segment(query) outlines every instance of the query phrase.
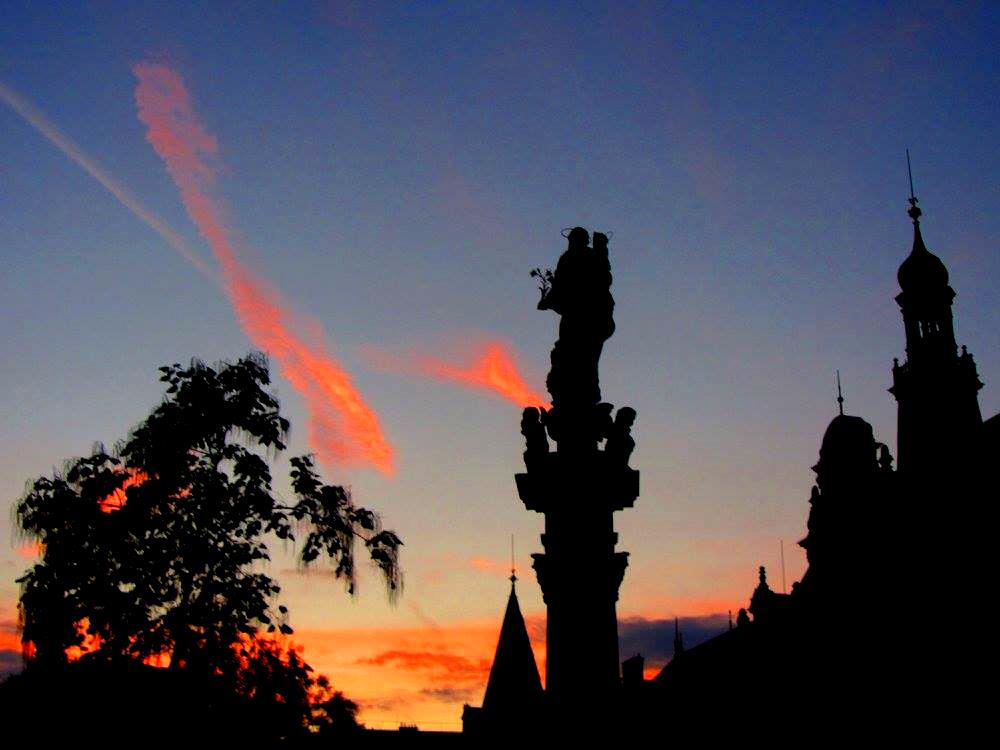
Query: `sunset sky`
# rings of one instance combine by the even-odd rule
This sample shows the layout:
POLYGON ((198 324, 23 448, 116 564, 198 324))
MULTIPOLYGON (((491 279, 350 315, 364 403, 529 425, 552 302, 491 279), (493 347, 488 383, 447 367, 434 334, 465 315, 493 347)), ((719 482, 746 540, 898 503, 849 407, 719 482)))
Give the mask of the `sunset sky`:
MULTIPOLYGON (((912 241, 904 149, 911 148, 924 239, 951 271, 957 336, 980 365, 982 414, 1000 411, 1000 189, 998 55, 1000 8, 994 3, 438 3, 271 3, 7 2, 0 10, 0 294, 3 298, 0 495, 9 509, 30 481, 102 442, 112 446, 160 400, 157 366, 198 358, 211 362, 263 348, 270 356, 276 389, 292 428, 289 452, 275 463, 278 491, 289 498, 287 457, 316 451, 326 481, 345 485, 403 538, 404 594, 393 607, 370 570, 352 601, 326 570, 303 574, 279 544, 270 571, 279 579, 305 658, 363 706, 363 722, 457 729, 463 703, 480 703, 506 600, 513 533, 521 603, 543 667, 544 605, 529 565, 543 522, 518 501, 512 475, 521 469, 520 406, 542 394, 558 317, 535 310, 539 292, 529 270, 554 265, 565 244, 559 231, 574 224, 610 233, 617 331, 603 349, 604 400, 638 410, 632 466, 642 471, 641 497, 618 517, 619 547, 632 554, 619 601, 623 658, 642 650, 655 666, 669 657, 667 629, 678 615, 694 641, 725 627, 726 612, 745 606, 762 563, 779 589, 782 540, 789 587, 805 568, 801 540, 820 437, 836 411, 835 370, 841 370, 847 412, 865 417, 895 452, 895 404, 887 392, 892 358, 904 356, 895 274, 912 241)), ((0 514, 0 671, 15 668, 17 578, 35 558, 0 514)))

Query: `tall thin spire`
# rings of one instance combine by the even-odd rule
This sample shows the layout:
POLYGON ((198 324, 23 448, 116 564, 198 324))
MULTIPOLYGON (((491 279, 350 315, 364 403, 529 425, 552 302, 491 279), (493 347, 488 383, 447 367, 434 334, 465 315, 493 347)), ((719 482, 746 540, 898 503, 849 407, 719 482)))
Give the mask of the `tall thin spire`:
POLYGON ((840 374, 839 369, 836 371, 837 391, 837 399, 839 412, 840 416, 844 416, 844 410, 843 405, 845 400, 842 394, 840 374))
POLYGON ((911 164, 909 150, 906 148, 906 154, 910 193, 909 201, 910 207, 907 212, 913 221, 915 226, 919 225, 919 218, 922 214, 921 210, 918 206, 918 200, 915 195, 913 181, 911 164))
POLYGON ((675 632, 673 645, 674 647, 673 657, 675 658, 684 652, 683 638, 679 626, 679 618, 675 615, 675 632))

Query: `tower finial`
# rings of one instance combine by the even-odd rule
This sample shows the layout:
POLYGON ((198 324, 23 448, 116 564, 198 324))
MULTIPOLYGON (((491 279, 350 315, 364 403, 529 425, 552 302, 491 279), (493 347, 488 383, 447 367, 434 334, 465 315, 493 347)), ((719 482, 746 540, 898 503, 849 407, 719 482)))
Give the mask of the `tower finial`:
POLYGON ((842 417, 844 415, 844 411, 843 407, 844 399, 842 395, 841 382, 839 368, 836 372, 837 386, 837 398, 839 413, 842 417))
POLYGON ((915 225, 919 223, 919 218, 922 212, 918 205, 918 200, 915 195, 913 183, 912 171, 909 151, 907 147, 906 153, 910 192, 910 196, 908 200, 910 207, 907 212, 913 221, 915 225))
POLYGON ((512 584, 512 590, 517 580, 516 571, 515 559, 514 546, 514 534, 511 534, 511 575, 509 579, 512 584))
POLYGON ((679 626, 679 618, 675 615, 675 621, 674 650, 673 657, 675 658, 681 654, 684 650, 683 638, 679 626))

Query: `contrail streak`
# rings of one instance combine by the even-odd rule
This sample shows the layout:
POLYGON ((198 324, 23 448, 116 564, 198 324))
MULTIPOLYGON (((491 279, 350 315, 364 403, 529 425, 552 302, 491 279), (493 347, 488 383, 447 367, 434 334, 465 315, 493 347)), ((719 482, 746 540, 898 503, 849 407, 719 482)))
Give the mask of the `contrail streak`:
POLYGON ((115 198, 135 216, 149 227, 204 275, 218 284, 217 274, 197 253, 193 251, 179 234, 135 198, 126 187, 112 177, 92 158, 88 155, 30 102, 8 86, 0 81, 0 98, 29 124, 112 194, 115 198))

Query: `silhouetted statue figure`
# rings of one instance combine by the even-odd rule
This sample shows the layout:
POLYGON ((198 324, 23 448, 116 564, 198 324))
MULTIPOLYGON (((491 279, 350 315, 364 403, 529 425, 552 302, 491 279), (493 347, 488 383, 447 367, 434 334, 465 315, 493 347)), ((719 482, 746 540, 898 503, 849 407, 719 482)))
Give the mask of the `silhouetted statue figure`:
POLYGON ((537 456, 547 454, 550 449, 542 419, 546 410, 533 407, 528 407, 523 410, 521 424, 521 432, 526 440, 526 448, 524 455, 526 463, 534 460, 537 456))
POLYGON ((892 472, 893 459, 887 445, 883 443, 878 443, 879 452, 878 463, 881 469, 885 472, 892 472))
POLYGON ((605 453, 613 464, 628 466, 629 459, 635 447, 635 441, 631 434, 631 429, 636 417, 636 411, 630 407, 621 407, 617 413, 605 447, 605 453))
POLYGON ((543 288, 538 310, 551 309, 561 316, 558 339, 551 353, 552 366, 546 382, 554 407, 595 404, 600 401, 598 363, 604 343, 614 332, 613 310, 614 302, 610 291, 611 275, 606 236, 595 232, 593 248, 588 245, 589 235, 585 229, 577 227, 569 232, 567 249, 560 257, 549 288, 543 288))

